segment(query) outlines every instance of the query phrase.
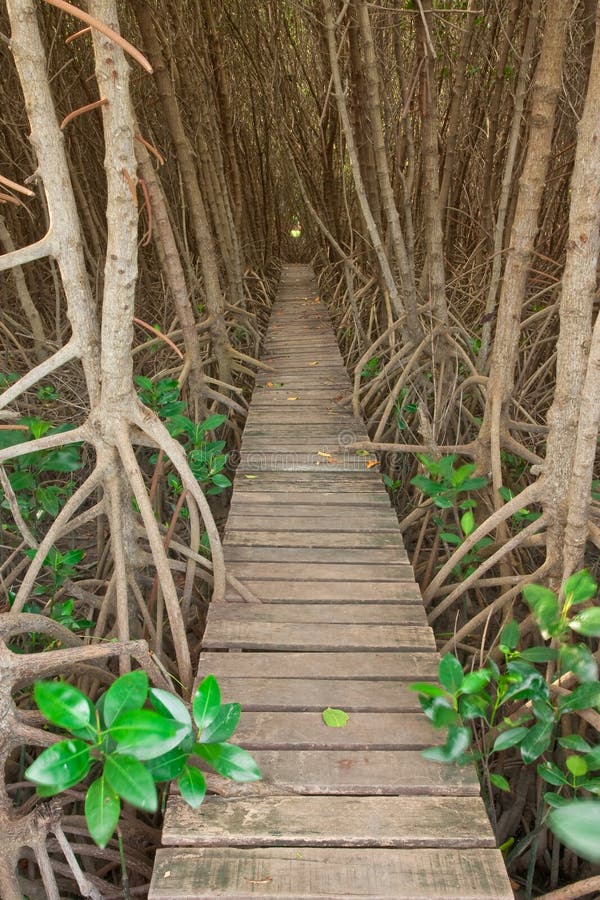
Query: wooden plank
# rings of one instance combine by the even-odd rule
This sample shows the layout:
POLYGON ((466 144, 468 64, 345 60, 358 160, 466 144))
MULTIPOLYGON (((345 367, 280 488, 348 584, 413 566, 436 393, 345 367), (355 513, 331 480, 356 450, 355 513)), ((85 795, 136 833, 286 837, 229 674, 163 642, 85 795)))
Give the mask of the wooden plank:
MULTIPOLYGON (((312 491, 316 489, 328 491, 367 491, 383 489, 381 478, 379 474, 363 468, 353 472, 351 476, 341 473, 330 472, 323 470, 312 473, 287 473, 275 472, 263 476, 262 484, 269 484, 268 490, 303 491, 312 491)), ((253 485, 244 483, 246 490, 253 485)))
POLYGON ((220 621, 213 629, 209 619, 202 643, 203 648, 210 649, 282 650, 318 652, 332 650, 343 652, 351 651, 390 650, 436 649, 433 633, 429 627, 411 626, 322 624, 311 627, 301 624, 289 623, 271 623, 240 621, 220 621))
POLYGON ((284 848, 271 847, 247 849, 229 848, 158 849, 148 900, 206 900, 226 896, 234 900, 300 900, 418 900, 510 900, 514 895, 499 851, 482 849, 447 850, 433 849, 380 849, 306 848, 300 853, 284 848))
POLYGON ((349 566, 363 563, 408 562, 405 551, 395 547, 379 549, 375 548, 359 549, 343 548, 254 546, 248 547, 226 544, 224 548, 225 562, 255 561, 306 562, 316 562, 329 563, 334 562, 343 563, 349 566))
MULTIPOLYGON (((223 696, 228 698, 228 702, 240 702, 245 710, 281 712, 286 714, 293 712, 309 712, 317 715, 314 725, 321 739, 327 741, 330 737, 322 731, 326 727, 321 720, 321 713, 326 707, 342 708, 348 712, 415 712, 421 710, 417 695, 404 682, 364 680, 356 680, 348 668, 339 667, 338 678, 325 680, 275 677, 270 679, 257 677, 245 679, 238 677, 228 678, 219 675, 219 667, 217 663, 215 674, 221 684, 223 696)), ((429 725, 423 716, 424 732, 429 734, 429 725)), ((432 741, 432 736, 427 736, 425 746, 432 741)), ((204 675, 205 669, 201 666, 200 675, 204 675)), ((283 735, 282 740, 290 740, 289 736, 283 735)), ((351 738, 351 732, 347 732, 347 738, 351 738)), ((241 739, 236 731, 236 740, 241 739)))
MULTIPOLYGON (((429 651, 381 652, 364 653, 360 652, 342 654, 335 652, 291 652, 284 654, 273 652, 234 653, 212 652, 205 650, 200 655, 199 672, 205 675, 213 672, 219 677, 263 678, 318 679, 354 679, 403 681, 428 680, 436 677, 438 658, 437 654, 429 651)), ((413 696, 414 708, 417 708, 416 697, 413 696)))
MULTIPOLYGON (((311 603, 330 602, 407 602, 423 603, 417 584, 407 582, 352 582, 348 581, 296 582, 270 580, 268 581, 253 581, 251 587, 254 594, 263 601, 289 602, 306 601, 311 603)), ((230 586, 226 593, 226 599, 239 599, 239 595, 230 586)))
POLYGON ((419 751, 426 747, 443 743, 441 734, 434 731, 421 713, 385 711, 381 712, 352 712, 346 728, 327 728, 322 721, 322 709, 312 712, 285 712, 274 710, 244 711, 234 740, 252 752, 259 749, 270 750, 339 750, 372 752, 376 750, 419 751))
POLYGON ((479 796, 479 783, 474 768, 445 767, 424 759, 420 751, 407 750, 253 750, 252 754, 262 774, 262 781, 248 784, 227 783, 223 796, 249 797, 255 795, 299 794, 308 795, 479 796))
POLYGON ((399 532, 389 533, 330 532, 316 531, 309 533, 278 529, 265 531, 264 526, 259 530, 251 532, 225 530, 224 544, 231 547, 250 547, 259 546, 316 549, 345 549, 368 550, 372 548, 399 553, 404 550, 399 532))
MULTIPOLYGON (((356 516, 345 518, 337 513, 330 516, 320 516, 317 522, 311 514, 305 516, 289 514, 293 510, 289 510, 287 515, 278 514, 269 517, 269 526, 278 531, 293 531, 312 532, 317 526, 319 530, 363 534, 363 532, 378 533, 384 532, 393 533, 397 532, 397 521, 392 521, 387 517, 381 517, 373 515, 356 516)), ((247 531, 255 529, 264 530, 266 521, 266 517, 262 515, 252 516, 232 513, 227 520, 227 532, 238 530, 247 531)))
POLYGON ((396 582, 414 582, 414 574, 411 566, 407 563, 386 564, 382 563, 345 565, 326 562, 308 562, 304 563, 284 562, 232 562, 229 567, 232 574, 244 581, 262 580, 319 581, 396 582))
POLYGON ((255 797, 250 800, 212 797, 206 799, 199 810, 193 810, 179 797, 173 797, 167 808, 163 830, 163 844, 180 846, 285 846, 300 847, 304 846, 393 847, 418 848, 424 847, 491 848, 495 846, 494 836, 482 802, 479 798, 463 797, 379 797, 303 796, 255 797))
POLYGON ((309 624, 318 623, 401 625, 412 624, 425 626, 427 622, 423 607, 415 604, 306 604, 283 604, 220 602, 213 602, 209 609, 209 619, 213 628, 218 622, 234 619, 238 621, 248 621, 299 623, 309 624))
MULTIPOLYGON (((390 498, 384 490, 368 492, 335 492, 323 490, 318 490, 311 493, 301 501, 303 505, 311 506, 358 506, 363 509, 371 507, 390 509, 390 498)), ((285 507, 292 504, 287 492, 261 489, 249 490, 246 485, 241 483, 235 489, 235 499, 238 504, 243 504, 248 508, 250 504, 285 507)))

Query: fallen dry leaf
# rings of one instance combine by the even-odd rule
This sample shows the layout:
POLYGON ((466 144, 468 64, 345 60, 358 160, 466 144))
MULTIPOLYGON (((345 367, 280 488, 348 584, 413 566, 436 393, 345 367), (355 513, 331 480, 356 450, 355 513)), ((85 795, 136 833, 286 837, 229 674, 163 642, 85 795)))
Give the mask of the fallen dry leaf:
POLYGON ((258 880, 248 879, 250 878, 243 878, 250 884, 254 884, 256 885, 267 884, 273 881, 272 877, 266 877, 266 878, 258 880))
POLYGON ((286 398, 288 399, 286 400, 291 401, 295 401, 299 399, 298 396, 291 396, 286 398))
POLYGON ((317 455, 320 456, 327 458, 333 458, 331 454, 327 452, 323 451, 317 451, 317 455))
POLYGON ((251 480, 251 479, 255 479, 259 476, 255 475, 245 474, 244 476, 245 478, 251 480))
POLYGON ((370 460, 365 463, 366 469, 370 469, 378 465, 378 461, 376 460, 370 460))
POLYGON ((319 364, 319 362, 318 361, 314 361, 307 364, 310 366, 318 366, 319 364))

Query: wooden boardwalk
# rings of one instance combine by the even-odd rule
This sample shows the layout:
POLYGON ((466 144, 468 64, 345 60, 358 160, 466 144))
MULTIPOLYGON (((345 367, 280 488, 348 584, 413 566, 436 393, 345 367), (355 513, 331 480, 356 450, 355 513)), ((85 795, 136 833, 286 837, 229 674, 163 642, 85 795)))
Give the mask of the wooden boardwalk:
POLYGON ((443 767, 423 759, 419 751, 436 740, 408 684, 435 677, 437 662, 435 645, 387 495, 372 459, 344 449, 350 442, 366 438, 364 425, 348 412, 349 382, 325 308, 318 299, 311 270, 298 265, 285 268, 262 357, 275 371, 258 379, 245 432, 224 544, 228 568, 264 602, 244 603, 233 593, 210 609, 198 675, 216 674, 225 700, 242 702, 242 720, 234 740, 253 751, 264 781, 247 785, 225 784, 224 796, 210 795, 196 812, 175 796, 169 800, 150 893, 151 900, 211 898, 370 898, 474 900, 511 900, 512 891, 481 799, 474 770, 443 767), (345 728, 326 727, 321 712, 329 706, 341 708, 351 715, 345 728))

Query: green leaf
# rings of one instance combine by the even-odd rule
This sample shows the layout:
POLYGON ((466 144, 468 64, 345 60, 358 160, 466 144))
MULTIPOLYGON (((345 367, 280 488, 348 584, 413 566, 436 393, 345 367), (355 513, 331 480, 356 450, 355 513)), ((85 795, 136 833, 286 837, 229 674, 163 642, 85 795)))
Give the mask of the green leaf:
POLYGON ((518 623, 514 620, 510 620, 504 627, 501 632, 500 643, 509 649, 514 650, 519 643, 520 635, 518 623))
POLYGON ((422 708, 425 714, 436 728, 442 728, 451 725, 457 724, 458 720, 457 713, 446 696, 438 697, 428 697, 424 695, 420 695, 419 699, 422 708))
POLYGON ((214 430, 227 421, 227 416, 219 414, 215 414, 208 417, 198 427, 199 432, 203 433, 214 430))
POLYGON ((552 808, 558 808, 566 805, 570 802, 567 798, 563 797, 558 794, 554 792, 546 792, 543 796, 546 803, 552 808))
POLYGON ((188 752, 179 746, 153 759, 144 762, 145 767, 150 773, 155 782, 161 782, 170 781, 178 776, 181 772, 188 759, 188 752))
POLYGON ((147 710, 133 710, 118 717, 112 724, 107 733, 118 746, 118 752, 130 755, 140 760, 152 759, 163 754, 179 745, 190 731, 190 727, 172 719, 167 719, 155 712, 147 710))
POLYGON ((498 774, 490 774, 490 780, 493 785, 502 791, 510 793, 511 789, 509 784, 507 780, 502 776, 498 774))
POLYGON ((566 766, 573 776, 577 777, 581 777, 587 774, 588 770, 588 767, 584 757, 576 755, 569 755, 565 761, 566 766))
POLYGON ((139 375, 135 375, 134 380, 137 386, 145 390, 150 391, 154 390, 154 385, 151 379, 145 376, 139 375))
POLYGON ((580 682, 592 682, 598 680, 598 664, 589 647, 584 644, 563 644, 559 649, 560 666, 562 673, 572 671, 580 682))
POLYGON ((491 702, 491 696, 486 692, 479 694, 470 694, 461 695, 459 702, 459 710, 461 718, 466 721, 476 718, 482 718, 487 719, 489 713, 491 702))
POLYGON ((206 792, 206 783, 203 774, 195 767, 186 765, 184 768, 177 781, 177 785, 184 800, 194 809, 198 808, 203 802, 206 792))
POLYGON ((115 681, 107 691, 104 700, 103 714, 105 723, 109 726, 123 713, 141 709, 145 702, 148 692, 148 676, 142 669, 138 669, 121 676, 115 681))
POLYGON ((440 533, 440 539, 447 543, 458 546, 462 544, 462 539, 457 535, 451 532, 444 531, 440 533))
POLYGON ((52 472, 67 473, 79 470, 83 465, 79 444, 71 444, 58 449, 48 452, 39 468, 39 472, 52 472))
POLYGON ((563 590, 566 598, 573 606, 594 598, 598 588, 596 583, 588 571, 585 569, 571 575, 565 582, 563 586, 563 590))
POLYGON ((520 726, 518 727, 509 729, 501 733, 496 739, 492 748, 494 752, 498 752, 520 744, 527 734, 529 730, 528 727, 520 726))
POLYGON ((103 775, 91 784, 87 791, 85 801, 85 816, 88 829, 95 843, 102 848, 106 847, 116 827, 120 815, 121 805, 119 797, 108 784, 103 775))
POLYGON ((48 721, 57 726, 69 730, 79 736, 92 740, 96 734, 94 707, 86 695, 76 688, 66 682, 48 681, 36 682, 34 689, 34 699, 40 711, 48 721))
POLYGON ((438 669, 438 677, 441 684, 448 692, 453 694, 457 692, 462 685, 464 678, 462 667, 456 657, 450 653, 446 653, 441 660, 438 669))
POLYGON ((549 824, 552 830, 563 843, 579 856, 596 863, 600 862, 600 801, 592 800, 572 800, 559 808, 552 811, 549 817, 549 824))
POLYGON ((562 696, 559 700, 559 710, 561 715, 574 710, 586 709, 595 707, 600 701, 600 682, 591 682, 580 685, 568 695, 562 696))
POLYGON ((104 775, 110 787, 125 801, 146 812, 155 812, 158 804, 156 788, 151 774, 138 760, 132 757, 118 753, 112 753, 105 758, 104 775))
POLYGON ((568 622, 570 628, 580 634, 590 637, 600 637, 600 607, 591 607, 581 611, 568 622))
POLYGON ((237 782, 249 782, 261 779, 261 774, 253 758, 246 750, 228 743, 214 743, 212 744, 194 744, 194 750, 196 754, 205 760, 221 775, 237 782))
POLYGON ((470 535, 473 531, 475 527, 475 521, 473 512, 469 510, 461 517, 460 522, 461 528, 465 536, 470 535))
POLYGON ((192 710, 195 723, 199 729, 204 729, 216 717, 220 710, 221 702, 220 688, 214 675, 210 674, 200 684, 193 699, 192 710))
POLYGON ((322 715, 324 723, 329 727, 344 727, 348 724, 349 717, 348 713, 340 709, 328 707, 323 711, 322 715))
POLYGON ((568 780, 557 765, 549 761, 545 761, 537 766, 537 771, 540 777, 546 782, 555 786, 561 786, 568 784, 568 780))
POLYGON ((550 744, 553 730, 553 722, 540 721, 535 723, 529 730, 527 736, 520 742, 520 752, 524 763, 528 764, 534 761, 546 751, 550 744))
POLYGON ((592 750, 591 746, 584 738, 577 734, 573 734, 558 738, 558 745, 564 749, 576 751, 584 753, 588 753, 592 750))
POLYGON ((542 663, 557 659, 559 654, 557 649, 544 646, 538 646, 525 649, 518 654, 520 658, 533 663, 542 663))
POLYGON ((447 739, 445 745, 441 747, 435 747, 426 749, 422 755, 427 759, 444 763, 449 763, 457 761, 465 752, 469 747, 471 740, 471 733, 470 729, 462 726, 450 726, 448 729, 447 739))
POLYGON ((149 692, 149 698, 152 705, 157 712, 163 715, 171 718, 187 726, 191 729, 192 723, 190 714, 184 702, 178 697, 168 691, 156 688, 151 688, 149 692))
POLYGON ((530 607, 544 639, 548 639, 550 636, 550 628, 558 623, 560 618, 558 600, 555 594, 549 589, 537 584, 528 584, 523 589, 523 594, 526 601, 530 607))
POLYGON ((208 726, 202 730, 198 738, 199 743, 220 743, 228 740, 234 733, 238 725, 241 713, 241 707, 239 703, 223 704, 218 714, 208 726))
POLYGON ((446 692, 442 688, 435 684, 424 682, 418 682, 416 683, 412 683, 409 687, 410 689, 426 696, 433 697, 444 696, 446 692))
POLYGON ((473 694, 478 692, 490 682, 492 675, 491 671, 485 668, 467 674, 464 678, 460 688, 460 694, 473 694))
POLYGON ((36 784, 52 788, 54 794, 73 786, 83 779, 88 774, 91 764, 89 746, 79 739, 69 739, 55 744, 43 751, 40 755, 25 771, 25 777, 36 784))

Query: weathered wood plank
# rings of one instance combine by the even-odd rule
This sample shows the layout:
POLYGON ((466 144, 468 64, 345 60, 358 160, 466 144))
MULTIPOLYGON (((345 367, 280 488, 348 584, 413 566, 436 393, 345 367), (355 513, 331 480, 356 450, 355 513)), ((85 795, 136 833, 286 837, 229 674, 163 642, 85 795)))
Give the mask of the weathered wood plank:
MULTIPOLYGON (((312 603, 329 602, 409 602, 422 603, 421 596, 417 585, 410 582, 327 582, 296 582, 269 580, 271 581, 252 581, 252 591, 262 601, 295 602, 304 600, 312 603)), ((233 588, 228 588, 226 600, 240 598, 233 588)))
MULTIPOLYGON (((368 515, 344 519, 336 511, 336 515, 326 516, 320 516, 317 522, 312 515, 274 515, 269 517, 269 526, 278 531, 296 531, 311 532, 317 527, 321 530, 330 531, 362 533, 364 531, 372 533, 386 532, 395 534, 397 530, 397 523, 386 519, 368 515)), ((228 518, 227 527, 227 532, 239 530, 246 531, 255 529, 264 531, 265 525, 265 516, 233 514, 228 518)))
POLYGON ((305 562, 336 563, 350 565, 368 563, 383 563, 387 562, 402 563, 408 563, 406 552, 397 548, 357 548, 297 547, 257 546, 240 546, 227 543, 224 548, 224 554, 226 562, 260 561, 305 562))
POLYGON ((305 518, 312 518, 315 530, 321 530, 319 519, 324 518, 333 518, 349 526, 346 530, 359 530, 363 527, 373 527, 381 526, 385 531, 397 531, 398 525, 397 517, 390 507, 383 505, 376 507, 368 506, 360 507, 340 503, 332 506, 325 501, 317 503, 318 495, 314 495, 311 505, 294 500, 286 504, 273 502, 269 503, 243 502, 234 497, 229 520, 243 518, 261 516, 269 520, 268 525, 278 526, 278 522, 270 520, 305 518))
POLYGON ((163 844, 182 846, 295 846, 401 847, 410 848, 432 847, 486 848, 495 846, 493 834, 480 798, 462 797, 396 797, 284 796, 280 797, 256 797, 249 800, 208 797, 199 810, 192 810, 180 797, 173 797, 167 808, 163 830, 163 844))
MULTIPOLYGON (((300 502, 306 506, 345 506, 357 506, 363 509, 372 507, 390 509, 390 502, 387 493, 382 489, 382 491, 346 493, 328 491, 319 489, 317 493, 311 493, 300 502)), ((285 507, 299 501, 291 500, 287 492, 261 489, 248 490, 246 485, 236 485, 235 496, 236 503, 245 505, 247 507, 251 504, 264 505, 268 507, 281 506, 285 507)))
POLYGON ((298 852, 284 848, 244 849, 222 848, 159 850, 148 900, 206 900, 226 896, 234 900, 273 900, 350 900, 468 900, 513 900, 513 893, 499 853, 491 850, 421 849, 416 850, 316 848, 310 847, 298 852))
POLYGON ((263 580, 283 580, 325 581, 390 582, 414 582, 414 574, 411 566, 407 563, 338 565, 327 562, 314 562, 298 563, 281 561, 261 562, 232 562, 229 567, 231 573, 244 581, 263 580))
POLYGON ((220 621, 212 628, 210 616, 202 644, 205 649, 242 649, 251 650, 322 651, 335 650, 344 652, 349 651, 394 650, 398 651, 418 649, 435 651, 435 641, 430 627, 387 625, 320 624, 314 627, 292 623, 270 623, 242 621, 220 621))
MULTIPOLYGON (((429 651, 379 652, 364 653, 359 652, 340 654, 336 652, 291 652, 284 654, 266 651, 262 652, 234 653, 212 652, 205 650, 200 657, 199 671, 205 675, 213 672, 219 677, 265 678, 316 679, 354 679, 406 681, 430 679, 436 676, 438 659, 437 654, 429 651)), ((416 695, 412 696, 417 709, 416 695)))
POLYGON ((267 531, 263 528, 252 532, 246 532, 234 530, 229 531, 226 526, 224 543, 228 546, 243 546, 247 547, 258 546, 329 549, 343 548, 356 550, 374 548, 404 550, 400 534, 390 532, 386 533, 334 532, 315 531, 311 533, 288 531, 279 528, 267 531))
POLYGON ((380 712, 352 712, 346 728, 329 728, 322 722, 322 709, 314 712, 284 712, 276 710, 250 711, 244 713, 235 738, 238 743, 250 750, 343 750, 370 751, 377 750, 420 751, 426 747, 443 743, 441 734, 434 731, 421 713, 388 711, 380 712))
MULTIPOLYGON (((418 698, 406 683, 389 681, 370 681, 353 679, 350 671, 346 669, 346 680, 340 666, 337 679, 324 680, 275 677, 271 679, 255 677, 244 680, 238 677, 221 678, 223 695, 233 702, 240 702, 245 710, 284 712, 293 711, 318 713, 318 731, 326 728, 320 720, 321 711, 330 706, 344 709, 348 712, 397 712, 416 711, 420 709, 418 698)), ((218 665, 214 674, 219 678, 218 665)))
POLYGON ((316 623, 337 624, 418 625, 427 626, 427 621, 423 607, 416 604, 307 604, 239 603, 226 601, 212 603, 209 610, 209 620, 212 627, 217 627, 218 623, 232 619, 239 621, 301 623, 307 625, 316 623))
POLYGON ((249 797, 259 795, 296 794, 309 795, 472 796, 479 795, 479 783, 474 768, 444 767, 423 758, 421 752, 412 750, 254 750, 252 754, 262 774, 262 781, 245 784, 227 783, 223 796, 249 797))

